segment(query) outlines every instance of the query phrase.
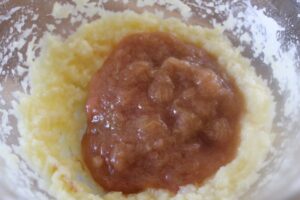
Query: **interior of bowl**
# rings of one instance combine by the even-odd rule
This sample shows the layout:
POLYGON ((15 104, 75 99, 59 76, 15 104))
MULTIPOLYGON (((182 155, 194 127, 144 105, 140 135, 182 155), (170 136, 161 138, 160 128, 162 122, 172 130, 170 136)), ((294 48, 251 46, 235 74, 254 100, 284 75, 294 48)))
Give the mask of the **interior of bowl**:
POLYGON ((52 199, 37 181, 38 175, 31 170, 19 154, 18 143, 19 136, 14 108, 18 101, 17 91, 30 92, 28 81, 28 70, 34 58, 39 55, 39 43, 44 35, 49 32, 65 37, 72 33, 82 24, 101 17, 104 10, 114 11, 133 10, 140 13, 146 10, 158 14, 163 12, 166 17, 170 16, 180 18, 188 23, 211 27, 220 26, 225 29, 226 34, 235 46, 243 49, 243 55, 250 58, 257 74, 265 79, 275 98, 276 104, 276 116, 273 128, 276 138, 274 142, 274 147, 269 156, 265 167, 261 172, 261 178, 243 197, 243 199, 299 199, 300 181, 300 149, 298 143, 300 126, 298 122, 300 117, 300 8, 300 2, 291 0, 283 1, 277 0, 269 1, 245 0, 228 1, 222 0, 212 1, 175 1, 171 3, 163 1, 149 1, 150 3, 141 5, 140 1, 103 1, 97 2, 91 1, 85 5, 76 6, 75 1, 66 1, 62 4, 55 4, 55 1, 39 1, 5 0, 0 2, 0 134, 0 168, 4 174, 0 182, 0 194, 12 199, 18 197, 24 199, 34 199, 38 197, 44 197, 52 199), (57 5, 62 5, 67 14, 63 16, 58 16, 61 8, 57 5))

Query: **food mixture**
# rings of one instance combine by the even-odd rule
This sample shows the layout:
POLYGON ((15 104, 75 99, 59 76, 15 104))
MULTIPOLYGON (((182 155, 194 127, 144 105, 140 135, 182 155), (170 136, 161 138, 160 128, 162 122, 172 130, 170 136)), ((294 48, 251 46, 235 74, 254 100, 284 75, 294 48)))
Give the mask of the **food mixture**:
POLYGON ((214 58, 205 51, 191 44, 185 44, 169 34, 156 32, 152 33, 141 33, 128 36, 120 42, 113 51, 91 81, 87 103, 87 115, 88 127, 82 141, 83 155, 87 165, 96 181, 108 191, 121 191, 125 193, 132 193, 141 191, 148 188, 165 188, 176 192, 181 186, 193 183, 201 183, 234 158, 239 140, 240 120, 243 109, 243 97, 233 80, 224 73, 214 58))
POLYGON ((83 25, 72 35, 65 40, 52 36, 48 37, 40 57, 30 69, 31 93, 23 97, 19 105, 20 117, 19 128, 21 135, 20 143, 33 169, 41 175, 49 192, 58 199, 196 199, 235 199, 242 195, 258 178, 258 171, 262 166, 272 142, 271 126, 274 114, 274 106, 271 92, 262 79, 256 75, 248 60, 242 57, 239 51, 234 49, 219 29, 211 29, 198 26, 189 26, 175 18, 163 19, 148 13, 138 14, 131 12, 108 14, 91 23, 83 25))

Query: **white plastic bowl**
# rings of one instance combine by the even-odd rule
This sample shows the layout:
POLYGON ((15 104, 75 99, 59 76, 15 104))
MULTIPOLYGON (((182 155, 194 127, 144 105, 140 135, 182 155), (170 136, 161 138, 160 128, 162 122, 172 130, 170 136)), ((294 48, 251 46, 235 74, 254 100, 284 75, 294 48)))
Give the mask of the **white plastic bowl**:
MULTIPOLYGON (((290 0, 283 1, 279 0, 268 1, 248 0, 227 1, 223 0, 209 1, 198 1, 174 1, 155 3, 145 7, 140 7, 142 1, 122 3, 121 1, 101 1, 93 5, 95 9, 90 13, 86 13, 82 17, 88 21, 101 17, 97 14, 97 8, 118 11, 129 9, 139 12, 146 10, 171 16, 179 17, 186 16, 191 12, 194 14, 187 19, 187 23, 211 26, 222 24, 226 29, 226 33, 235 46, 240 46, 244 48, 244 56, 249 57, 252 61, 257 73, 265 79, 272 90, 276 101, 276 116, 273 130, 277 136, 274 143, 275 150, 268 156, 268 164, 261 172, 261 176, 256 184, 244 195, 241 199, 271 199, 275 200, 290 199, 300 199, 300 147, 299 143, 300 135, 300 23, 300 1, 290 0), (180 13, 176 6, 184 6, 180 13)), ((38 177, 35 172, 31 171, 19 155, 17 151, 19 134, 17 128, 17 122, 13 112, 13 104, 17 102, 16 91, 28 92, 30 89, 25 80, 28 74, 29 65, 27 58, 28 53, 32 52, 38 55, 39 49, 30 50, 30 45, 38 42, 45 32, 50 29, 56 34, 66 36, 75 31, 78 26, 85 21, 71 23, 71 18, 66 17, 59 20, 54 19, 51 14, 55 1, 37 0, 28 1, 16 0, 1 0, 0 5, 0 168, 1 172, 0 187, 0 193, 1 199, 40 199, 44 198, 53 199, 42 187, 38 186, 36 181, 38 177)), ((57 6, 53 12, 60 12, 61 7, 57 6)), ((67 4, 66 8, 71 10, 73 4, 67 4)), ((82 6, 82 12, 88 10, 82 6)))

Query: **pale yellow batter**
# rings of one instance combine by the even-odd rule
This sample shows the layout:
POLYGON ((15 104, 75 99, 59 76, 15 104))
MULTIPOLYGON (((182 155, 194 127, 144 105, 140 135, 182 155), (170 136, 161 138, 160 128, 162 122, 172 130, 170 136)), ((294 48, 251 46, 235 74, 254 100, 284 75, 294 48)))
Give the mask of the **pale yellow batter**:
POLYGON ((18 108, 20 112, 19 121, 19 128, 21 135, 20 142, 28 161, 37 172, 42 176, 45 186, 49 193, 58 199, 102 199, 106 200, 133 199, 145 200, 164 199, 192 199, 196 200, 203 199, 236 199, 248 189, 251 184, 258 179, 258 171, 261 167, 271 146, 273 137, 270 131, 274 114, 274 105, 270 90, 261 78, 257 77, 249 61, 241 56, 239 51, 233 48, 230 43, 222 34, 221 30, 204 28, 197 26, 189 26, 176 19, 162 19, 148 13, 141 15, 129 12, 114 14, 107 14, 99 20, 81 26, 77 32, 64 41, 56 37, 48 37, 40 57, 30 69, 31 95, 24 95, 18 108), (190 185, 182 187, 175 197, 163 190, 148 190, 142 193, 125 196, 117 192, 104 192, 93 180, 84 166, 81 156, 80 140, 86 129, 85 104, 88 84, 92 76, 102 64, 106 57, 118 42, 125 36, 132 33, 159 31, 172 33, 182 40, 193 43, 202 47, 217 57, 219 62, 231 76, 235 78, 238 85, 245 96, 246 104, 246 113, 242 122, 241 142, 236 159, 219 170, 216 175, 209 180, 200 188, 190 185))

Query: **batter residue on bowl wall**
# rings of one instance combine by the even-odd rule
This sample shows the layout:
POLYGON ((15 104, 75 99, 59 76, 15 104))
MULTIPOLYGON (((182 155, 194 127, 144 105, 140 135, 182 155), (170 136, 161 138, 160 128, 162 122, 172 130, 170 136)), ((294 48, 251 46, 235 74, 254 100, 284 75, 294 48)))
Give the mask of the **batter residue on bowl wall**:
POLYGON ((33 168, 40 173, 48 187, 50 194, 59 199, 193 199, 234 199, 243 194, 258 177, 257 172, 261 167, 271 146, 272 140, 271 127, 274 114, 274 105, 270 91, 262 79, 256 76, 254 70, 250 65, 250 61, 242 57, 239 51, 233 48, 230 43, 222 34, 222 30, 204 28, 197 26, 189 26, 174 18, 163 19, 148 13, 142 14, 136 14, 132 12, 109 14, 89 24, 82 25, 76 32, 64 41, 57 37, 49 36, 40 56, 30 69, 31 94, 23 97, 18 108, 20 112, 19 128, 21 135, 21 146, 33 168), (237 156, 233 161, 219 170, 214 177, 209 180, 200 188, 190 185, 182 187, 175 196, 163 190, 149 190, 136 194, 125 196, 119 192, 105 192, 94 182, 83 164, 80 143, 83 134, 86 128, 85 104, 87 96, 87 86, 91 78, 117 43, 127 35, 142 32, 152 32, 157 31, 171 33, 182 40, 203 48, 210 53, 218 58, 219 63, 235 80, 245 97, 246 112, 241 125, 241 142, 237 156))

